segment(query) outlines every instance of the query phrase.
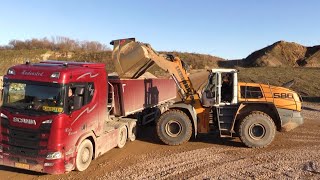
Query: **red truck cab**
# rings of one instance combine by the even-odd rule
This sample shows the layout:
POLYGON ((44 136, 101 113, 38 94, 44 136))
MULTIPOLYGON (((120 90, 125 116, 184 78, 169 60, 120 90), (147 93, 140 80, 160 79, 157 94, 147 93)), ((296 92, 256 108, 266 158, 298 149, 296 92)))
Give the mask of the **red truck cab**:
POLYGON ((111 121, 108 112, 107 100, 108 98, 108 78, 105 68, 105 64, 97 63, 49 61, 42 62, 34 64, 28 63, 11 67, 8 72, 4 77, 3 104, 1 108, 0 163, 2 165, 26 169, 51 174, 59 174, 75 169, 81 171, 85 170, 89 165, 92 159, 117 146, 122 147, 126 141, 130 133, 129 129, 135 125, 135 120, 127 119, 120 121, 111 121))

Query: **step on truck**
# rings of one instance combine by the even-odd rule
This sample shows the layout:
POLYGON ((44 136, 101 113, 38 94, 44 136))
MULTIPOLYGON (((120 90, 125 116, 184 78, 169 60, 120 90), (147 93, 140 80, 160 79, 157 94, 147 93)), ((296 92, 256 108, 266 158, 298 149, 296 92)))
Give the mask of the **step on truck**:
POLYGON ((121 79, 117 76, 108 76, 105 70, 105 64, 99 63, 46 61, 34 64, 29 63, 17 65, 10 68, 4 77, 3 92, 3 103, 1 107, 0 136, 0 164, 3 165, 51 174, 59 174, 75 170, 82 171, 88 168, 92 160, 100 156, 115 147, 123 148, 127 141, 135 141, 136 123, 145 124, 158 118, 160 114, 164 112, 176 97, 176 85, 172 79, 121 79))
POLYGON ((209 71, 209 75, 200 91, 195 90, 187 72, 185 63, 179 58, 169 54, 160 54, 153 49, 149 44, 138 42, 133 38, 115 40, 110 43, 114 46, 112 57, 118 73, 122 77, 133 78, 137 78, 155 64, 170 74, 175 82, 182 100, 170 106, 166 112, 162 113, 160 117, 156 122, 157 135, 161 139, 163 143, 170 145, 178 145, 188 141, 193 134, 204 133, 218 132, 221 137, 232 137, 239 136, 242 141, 246 146, 254 148, 260 148, 265 147, 273 141, 276 131, 290 131, 303 123, 303 118, 301 115, 301 98, 297 93, 287 88, 274 86, 265 84, 238 82, 238 71, 234 69, 213 69, 209 71))

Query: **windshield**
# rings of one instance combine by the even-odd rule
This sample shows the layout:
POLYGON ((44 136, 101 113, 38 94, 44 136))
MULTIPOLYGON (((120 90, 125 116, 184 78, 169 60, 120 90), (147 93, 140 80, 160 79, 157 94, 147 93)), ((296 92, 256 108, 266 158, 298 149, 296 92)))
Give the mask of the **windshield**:
POLYGON ((24 82, 5 82, 4 87, 4 91, 3 106, 21 110, 28 110, 51 113, 59 113, 63 112, 63 89, 61 85, 55 84, 46 83, 24 82))

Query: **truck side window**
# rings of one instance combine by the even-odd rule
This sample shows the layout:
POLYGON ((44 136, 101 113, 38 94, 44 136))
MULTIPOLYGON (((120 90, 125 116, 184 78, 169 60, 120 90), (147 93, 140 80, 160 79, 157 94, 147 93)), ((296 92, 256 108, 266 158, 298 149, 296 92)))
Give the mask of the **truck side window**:
POLYGON ((69 111, 71 111, 79 109, 83 106, 90 103, 91 102, 94 95, 95 90, 93 81, 88 83, 75 83, 70 85, 67 92, 67 97, 68 107, 69 111))

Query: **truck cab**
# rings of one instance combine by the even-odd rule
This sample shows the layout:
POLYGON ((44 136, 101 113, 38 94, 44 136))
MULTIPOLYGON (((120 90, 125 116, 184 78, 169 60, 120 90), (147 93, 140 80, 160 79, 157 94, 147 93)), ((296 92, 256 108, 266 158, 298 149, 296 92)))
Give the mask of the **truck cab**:
POLYGON ((60 174, 75 169, 81 171, 85 170, 93 159, 116 146, 122 147, 127 139, 128 127, 133 125, 134 121, 129 120, 125 121, 117 121, 113 120, 109 117, 107 104, 108 94, 108 77, 105 70, 105 64, 97 63, 49 61, 32 64, 28 63, 14 66, 10 68, 4 78, 3 104, 1 108, 0 164, 20 168, 51 174, 60 174))

